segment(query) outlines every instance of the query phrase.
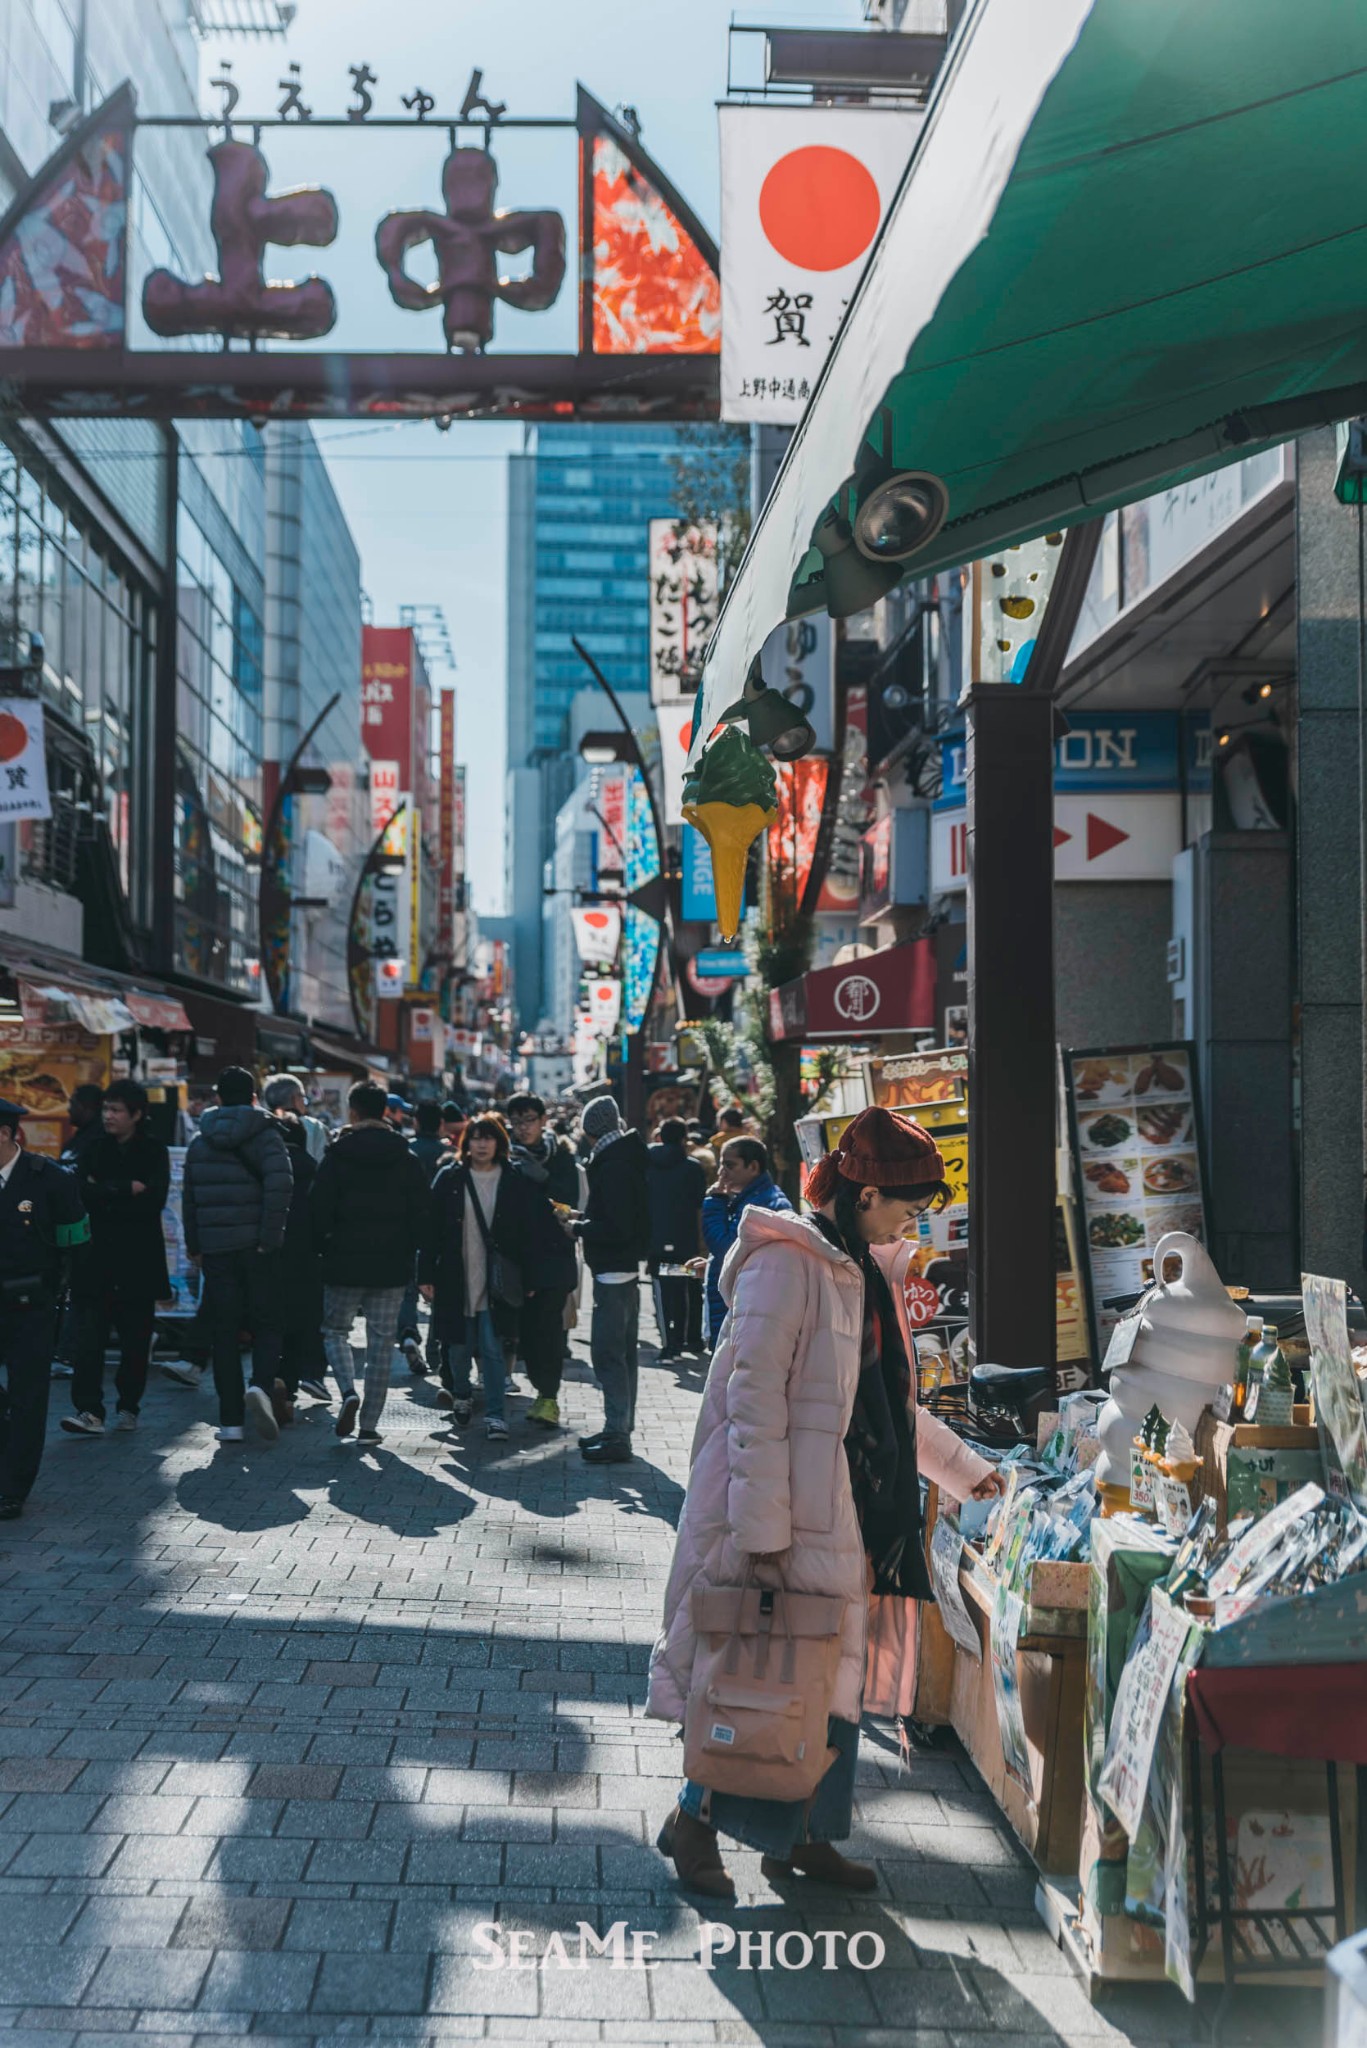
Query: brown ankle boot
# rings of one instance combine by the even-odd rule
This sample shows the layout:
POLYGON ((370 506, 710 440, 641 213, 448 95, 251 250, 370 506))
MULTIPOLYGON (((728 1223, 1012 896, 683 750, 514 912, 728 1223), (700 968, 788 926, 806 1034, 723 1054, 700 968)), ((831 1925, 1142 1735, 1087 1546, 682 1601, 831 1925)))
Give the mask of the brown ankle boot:
POLYGON ((724 1867, 719 1850, 716 1831, 684 1812, 676 1805, 657 1836, 657 1848, 674 1862, 680 1883, 687 1889, 713 1898, 734 1900, 736 1893, 734 1881, 724 1867))
POLYGON ((812 1842, 795 1846, 790 1860, 786 1861, 765 1856, 761 1862, 762 1874, 771 1881, 789 1879, 797 1875, 840 1889, 852 1891, 871 1891, 878 1887, 877 1873, 870 1867, 845 1858, 830 1842, 812 1842))

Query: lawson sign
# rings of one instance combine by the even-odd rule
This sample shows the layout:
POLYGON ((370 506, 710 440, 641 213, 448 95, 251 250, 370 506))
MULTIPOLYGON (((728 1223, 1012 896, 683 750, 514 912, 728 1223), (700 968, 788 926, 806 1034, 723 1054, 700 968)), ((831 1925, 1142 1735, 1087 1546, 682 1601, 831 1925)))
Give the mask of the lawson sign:
MULTIPOLYGON (((1208 716, 1156 711, 1070 714, 1070 730, 1056 742, 1054 788, 1060 794, 1118 795, 1178 791, 1184 783, 1189 794, 1206 794, 1211 786, 1212 731, 1208 716)), ((942 784, 935 811, 960 810, 966 804, 965 743, 961 733, 942 740, 942 784)))

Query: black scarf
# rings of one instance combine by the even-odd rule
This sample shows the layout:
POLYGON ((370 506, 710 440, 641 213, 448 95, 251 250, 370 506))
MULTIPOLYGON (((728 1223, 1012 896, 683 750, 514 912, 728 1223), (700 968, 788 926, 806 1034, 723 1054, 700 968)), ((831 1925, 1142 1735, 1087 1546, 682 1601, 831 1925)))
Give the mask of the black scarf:
POLYGON ((845 1441, 853 1498, 864 1546, 874 1569, 873 1592, 933 1601, 934 1595, 924 1555, 923 1522, 915 1437, 907 1412, 915 1391, 892 1297, 880 1267, 862 1242, 850 1246, 835 1225, 818 1213, 813 1220, 831 1243, 854 1258, 864 1281, 860 1370, 853 1410, 845 1441))

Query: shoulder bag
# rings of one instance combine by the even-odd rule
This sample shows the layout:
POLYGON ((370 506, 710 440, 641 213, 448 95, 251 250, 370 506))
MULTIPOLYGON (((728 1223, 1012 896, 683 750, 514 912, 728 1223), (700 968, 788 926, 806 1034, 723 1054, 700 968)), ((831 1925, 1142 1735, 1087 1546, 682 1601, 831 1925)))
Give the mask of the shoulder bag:
POLYGON ((698 1588, 693 1591, 691 1609, 697 1646, 684 1718, 685 1775, 713 1791, 791 1802, 809 1799, 837 1753, 828 1744, 828 1721, 840 1657, 844 1598, 753 1586, 748 1575, 741 1588, 698 1588))
MULTIPOLYGON (((492 1302, 509 1309, 520 1309, 524 1303, 524 1291, 521 1273, 516 1265, 493 1246, 488 1224, 467 1167, 465 1178, 465 1198, 472 1206, 486 1254, 489 1298, 492 1302)), ((505 1165, 503 1171, 508 1172, 516 1170, 505 1165)))

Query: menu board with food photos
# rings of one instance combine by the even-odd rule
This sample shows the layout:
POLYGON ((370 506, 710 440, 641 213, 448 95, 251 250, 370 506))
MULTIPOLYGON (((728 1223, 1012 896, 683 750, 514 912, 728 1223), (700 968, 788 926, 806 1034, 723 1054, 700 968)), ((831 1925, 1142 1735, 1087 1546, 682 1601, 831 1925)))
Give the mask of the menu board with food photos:
POLYGON ((1065 1052, 1064 1059, 1078 1211, 1081 1218, 1091 1324, 1097 1357, 1103 1356, 1118 1312, 1103 1305, 1112 1297, 1138 1295, 1154 1281, 1153 1251, 1164 1234, 1180 1230, 1208 1244, 1209 1232, 1200 1156, 1198 1105, 1193 1049, 1187 1042, 1148 1047, 1065 1052))

